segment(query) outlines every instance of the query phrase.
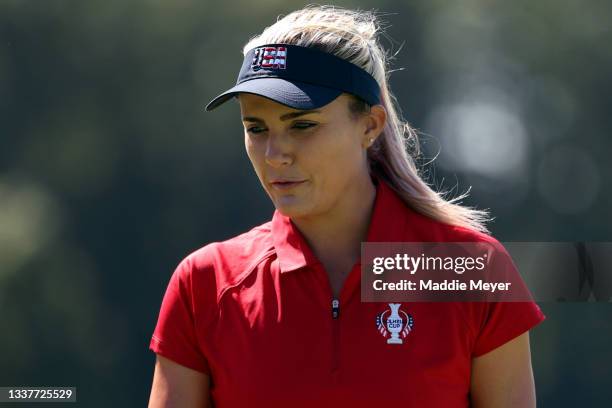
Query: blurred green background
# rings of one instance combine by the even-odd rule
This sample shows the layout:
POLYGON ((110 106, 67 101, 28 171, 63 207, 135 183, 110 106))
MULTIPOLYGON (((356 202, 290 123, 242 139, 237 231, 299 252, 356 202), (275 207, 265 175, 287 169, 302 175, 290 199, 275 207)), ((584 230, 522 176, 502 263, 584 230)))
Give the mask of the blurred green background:
MULTIPOLYGON (((147 349, 167 283, 176 264, 188 253, 209 242, 226 239, 269 219, 274 209, 259 184, 244 151, 238 106, 233 102, 212 113, 203 113, 204 103, 235 82, 245 42, 282 15, 307 4, 289 0, 245 1, 53 1, 0 0, 0 385, 76 385, 80 407, 145 406, 150 390, 155 355, 147 349)), ((407 120, 421 132, 426 158, 438 157, 429 168, 436 185, 460 193, 472 186, 467 204, 490 209, 496 218, 490 228, 500 241, 612 241, 610 173, 612 84, 612 1, 417 1, 336 1, 339 6, 380 10, 388 28, 382 44, 396 53, 391 83, 407 120)), ((542 303, 547 321, 532 331, 532 352, 540 407, 609 406, 612 354, 612 306, 608 303, 542 303)))

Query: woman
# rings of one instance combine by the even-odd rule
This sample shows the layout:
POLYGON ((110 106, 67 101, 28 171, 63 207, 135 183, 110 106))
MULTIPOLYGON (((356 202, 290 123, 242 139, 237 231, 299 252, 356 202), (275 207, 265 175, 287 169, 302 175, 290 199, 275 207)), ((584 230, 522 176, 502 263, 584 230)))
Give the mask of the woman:
POLYGON ((150 347, 158 355, 149 407, 343 406, 486 407, 535 407, 535 395, 527 331, 545 318, 534 303, 403 303, 398 306, 410 319, 410 335, 394 343, 386 341, 374 321, 391 306, 386 303, 360 303, 360 242, 498 241, 486 234, 486 213, 461 206, 443 198, 420 179, 412 158, 405 152, 404 138, 416 142, 415 132, 402 122, 388 87, 385 54, 376 40, 377 26, 372 14, 329 7, 311 6, 284 17, 248 43, 236 86, 218 96, 207 107, 208 111, 236 96, 245 130, 245 147, 259 180, 276 208, 271 221, 229 240, 205 246, 184 259, 171 277, 150 347))

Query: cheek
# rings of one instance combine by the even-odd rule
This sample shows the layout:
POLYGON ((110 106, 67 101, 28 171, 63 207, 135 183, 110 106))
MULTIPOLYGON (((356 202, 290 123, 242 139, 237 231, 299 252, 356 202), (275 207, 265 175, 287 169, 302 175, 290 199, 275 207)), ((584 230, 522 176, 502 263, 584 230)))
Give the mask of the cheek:
POLYGON ((255 143, 253 141, 249 136, 245 134, 244 140, 245 148, 247 154, 251 161, 253 162, 257 161, 259 156, 260 156, 258 145, 255 143))
POLYGON ((360 160, 362 160, 362 154, 361 147, 354 134, 347 132, 339 133, 329 132, 325 134, 321 134, 317 144, 313 144, 312 149, 305 156, 315 165, 320 168, 325 168, 326 170, 335 172, 339 178, 345 173, 353 173, 352 168, 356 169, 360 167, 360 160))
POLYGON ((254 143, 246 134, 245 137, 245 149, 254 169, 259 176, 262 169, 264 158, 264 153, 258 144, 254 143))

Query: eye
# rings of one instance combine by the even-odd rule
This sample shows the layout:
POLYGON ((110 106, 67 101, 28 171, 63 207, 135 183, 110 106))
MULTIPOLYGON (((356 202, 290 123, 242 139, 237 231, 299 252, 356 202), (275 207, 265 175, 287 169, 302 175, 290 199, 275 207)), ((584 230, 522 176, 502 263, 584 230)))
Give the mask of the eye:
POLYGON ((296 129, 300 129, 301 130, 311 128, 317 125, 316 123, 308 122, 295 122, 292 127, 296 129))
MULTIPOLYGON (((305 130, 316 126, 317 124, 318 123, 306 122, 296 122, 292 124, 292 129, 303 130, 305 130)), ((259 134, 264 132, 267 130, 265 127, 259 126, 251 126, 246 128, 246 131, 251 134, 259 134)))
POLYGON ((252 126, 247 128, 247 132, 250 133, 254 134, 258 134, 266 130, 265 129, 265 128, 258 126, 252 126))

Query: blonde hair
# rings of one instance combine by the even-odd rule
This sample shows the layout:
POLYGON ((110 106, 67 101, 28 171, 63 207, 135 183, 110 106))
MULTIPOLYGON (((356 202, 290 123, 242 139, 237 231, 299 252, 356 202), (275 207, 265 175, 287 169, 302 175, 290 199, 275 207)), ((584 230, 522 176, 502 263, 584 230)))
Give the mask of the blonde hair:
MULTIPOLYGON (((371 173, 387 181, 409 207, 422 214, 442 223, 474 229, 481 232, 488 233, 485 223, 490 220, 488 212, 461 205, 460 201, 468 196, 469 191, 449 200, 444 197, 448 192, 436 192, 422 179, 415 163, 415 159, 420 153, 417 133, 409 124, 402 119, 399 105, 389 88, 388 55, 378 41, 378 35, 381 30, 376 15, 372 12, 346 9, 333 6, 309 5, 302 9, 292 12, 264 30, 261 34, 250 39, 243 49, 243 55, 254 47, 274 43, 283 43, 316 48, 344 59, 360 67, 372 75, 380 86, 383 105, 387 113, 387 122, 382 133, 368 150, 368 160, 371 173), (408 147, 413 151, 412 155, 408 153, 408 147)), ((352 111, 360 111, 367 110, 367 104, 363 103, 361 109, 358 103, 351 106, 352 111)))

